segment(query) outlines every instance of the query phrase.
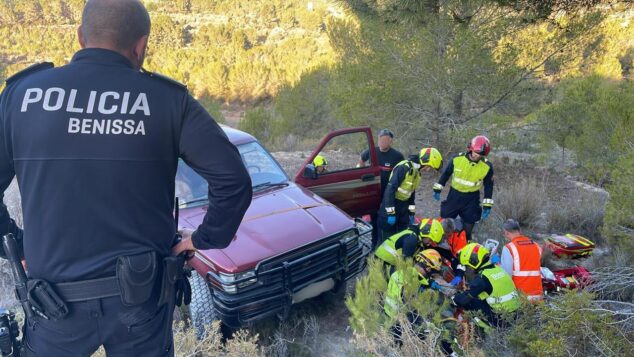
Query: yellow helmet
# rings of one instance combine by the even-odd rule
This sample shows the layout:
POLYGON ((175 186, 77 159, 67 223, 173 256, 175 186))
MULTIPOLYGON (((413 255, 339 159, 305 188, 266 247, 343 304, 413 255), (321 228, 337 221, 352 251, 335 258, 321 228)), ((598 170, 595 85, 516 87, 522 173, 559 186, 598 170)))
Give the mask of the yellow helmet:
POLYGON ((438 171, 443 165, 443 159, 441 154, 436 148, 431 147, 427 148, 423 148, 419 155, 420 166, 429 166, 438 171))
POLYGON ((444 235, 444 230, 441 223, 437 219, 427 218, 421 220, 419 227, 419 236, 422 240, 422 238, 428 238, 432 241, 437 244, 441 242, 444 235))
POLYGON ((481 267, 485 259, 489 260, 488 259, 489 255, 489 250, 480 244, 476 243, 469 243, 459 251, 460 264, 471 267, 476 270, 481 267))
POLYGON ((431 249, 426 249, 416 254, 415 259, 416 262, 426 265, 430 269, 438 271, 441 267, 442 258, 438 251, 431 249))
POLYGON ((313 164, 315 168, 322 166, 327 166, 328 164, 328 163, 325 157, 320 154, 316 156, 313 161, 313 164))

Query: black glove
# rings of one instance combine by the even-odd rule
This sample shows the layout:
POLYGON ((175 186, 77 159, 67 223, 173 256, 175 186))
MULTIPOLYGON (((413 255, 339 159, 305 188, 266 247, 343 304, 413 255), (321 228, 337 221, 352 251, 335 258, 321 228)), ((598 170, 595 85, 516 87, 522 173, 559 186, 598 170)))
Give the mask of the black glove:
POLYGON ((184 302, 184 305, 189 305, 191 301, 192 292, 190 283, 188 279, 191 275, 191 271, 184 269, 183 278, 179 279, 176 283, 176 306, 181 306, 184 302))

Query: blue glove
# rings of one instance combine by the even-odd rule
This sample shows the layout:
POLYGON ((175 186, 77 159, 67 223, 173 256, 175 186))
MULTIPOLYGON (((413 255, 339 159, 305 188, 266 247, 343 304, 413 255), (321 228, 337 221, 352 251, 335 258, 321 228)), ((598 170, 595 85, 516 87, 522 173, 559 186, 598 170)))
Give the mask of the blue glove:
POLYGON ((430 285, 430 288, 436 290, 441 290, 441 286, 435 281, 432 281, 430 285))
POLYGON ((491 208, 489 207, 484 207, 482 213, 481 219, 484 220, 486 220, 489 216, 491 212, 491 208))
POLYGON ((414 215, 410 215, 409 218, 409 223, 410 225, 414 225, 415 221, 415 217, 414 215))
POLYGON ((490 262, 494 264, 496 264, 500 263, 500 255, 496 254, 494 255, 490 258, 490 262))
POLYGON ((394 215, 389 215, 387 219, 387 224, 391 226, 395 225, 396 221, 396 216, 394 215))
POLYGON ((435 201, 440 201, 441 199, 441 193, 436 191, 434 191, 433 196, 433 197, 435 201))
POLYGON ((450 285, 455 286, 456 286, 462 281, 462 277, 458 276, 456 276, 450 283, 450 285))

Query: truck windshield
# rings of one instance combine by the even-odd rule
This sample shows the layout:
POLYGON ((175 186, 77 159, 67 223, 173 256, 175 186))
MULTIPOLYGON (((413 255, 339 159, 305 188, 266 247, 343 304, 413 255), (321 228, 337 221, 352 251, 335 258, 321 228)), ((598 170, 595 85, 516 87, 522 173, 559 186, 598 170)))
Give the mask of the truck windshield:
MULTIPOLYGON (((257 142, 251 142, 237 146, 245 166, 249 172, 254 190, 277 185, 287 184, 289 178, 267 151, 257 142)), ((181 208, 204 204, 208 201, 207 192, 207 182, 184 162, 182 159, 179 159, 176 177, 175 194, 179 199, 181 208)))

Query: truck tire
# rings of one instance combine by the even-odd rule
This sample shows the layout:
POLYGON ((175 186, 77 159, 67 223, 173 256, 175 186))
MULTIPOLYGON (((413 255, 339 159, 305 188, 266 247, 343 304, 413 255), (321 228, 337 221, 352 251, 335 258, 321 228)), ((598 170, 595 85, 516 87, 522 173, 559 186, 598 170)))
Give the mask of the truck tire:
POLYGON ((213 304, 213 296, 205 280, 196 271, 192 271, 192 275, 189 279, 192 293, 191 303, 189 305, 189 309, 191 320, 197 336, 200 341, 206 337, 205 328, 209 326, 216 318, 216 315, 213 304))

